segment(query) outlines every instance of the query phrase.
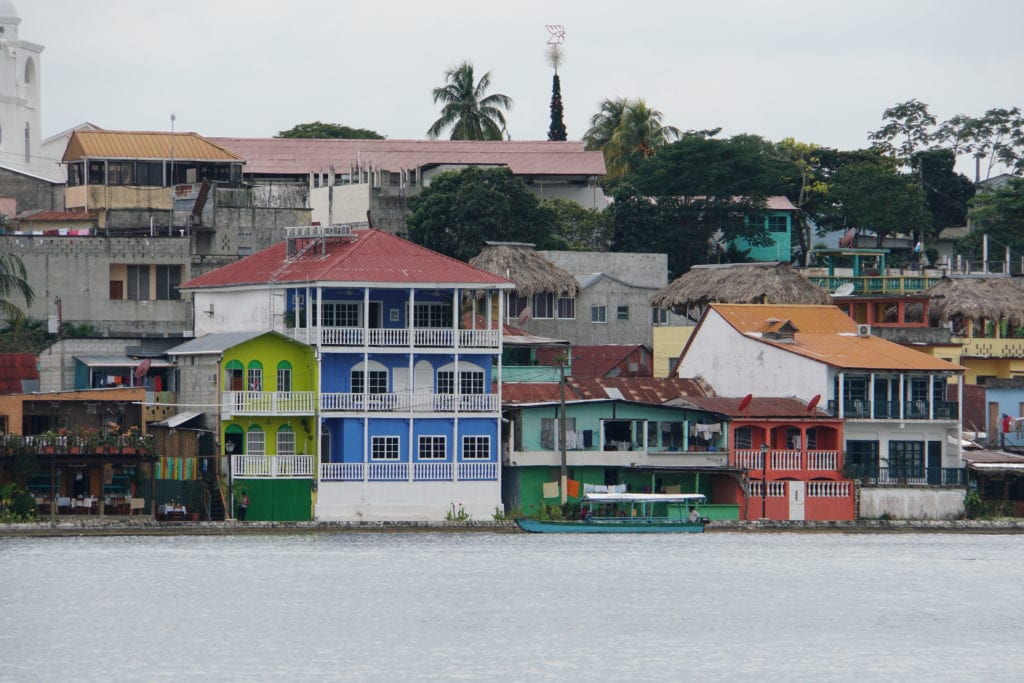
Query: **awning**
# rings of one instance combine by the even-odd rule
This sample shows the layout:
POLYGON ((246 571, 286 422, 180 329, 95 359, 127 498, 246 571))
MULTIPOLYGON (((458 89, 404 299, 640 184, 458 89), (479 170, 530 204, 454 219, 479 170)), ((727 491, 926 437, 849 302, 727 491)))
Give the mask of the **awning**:
POLYGON ((204 411, 182 411, 171 417, 164 420, 152 423, 154 426, 158 426, 170 428, 176 428, 200 417, 204 415, 204 411))

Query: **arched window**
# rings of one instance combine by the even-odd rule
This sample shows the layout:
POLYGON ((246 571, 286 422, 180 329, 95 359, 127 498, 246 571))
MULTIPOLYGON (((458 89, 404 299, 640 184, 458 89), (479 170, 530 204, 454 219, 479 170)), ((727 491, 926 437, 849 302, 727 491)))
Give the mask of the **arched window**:
POLYGON ((360 362, 351 370, 351 392, 377 394, 388 392, 388 372, 386 366, 377 361, 371 360, 367 363, 360 362))
POLYGON ((460 361, 458 365, 459 371, 459 381, 457 386, 455 379, 455 363, 450 363, 439 368, 437 375, 437 394, 451 394, 456 393, 456 387, 459 394, 481 394, 486 393, 484 370, 479 366, 471 362, 460 361))
POLYGON ((230 450, 232 455, 244 454, 245 442, 245 432, 239 425, 231 424, 225 428, 224 445, 224 453, 227 454, 230 450), (229 443, 233 446, 229 449, 227 446, 229 443))
POLYGON ((290 425, 283 425, 278 429, 277 436, 277 440, 276 449, 277 455, 296 455, 296 438, 295 433, 290 425))
POLYGON ((244 390, 244 367, 240 361, 232 360, 225 365, 225 371, 224 384, 226 389, 230 391, 240 391, 244 390))
POLYGON ((258 361, 251 361, 248 366, 247 377, 247 387, 249 391, 263 391, 263 370, 262 363, 258 361))
POLYGON ((30 163, 31 159, 30 138, 30 127, 28 123, 26 123, 25 126, 24 142, 25 148, 24 152, 25 160, 25 164, 30 163))
POLYGON ((292 367, 290 362, 286 361, 280 361, 277 366, 277 392, 292 392, 292 367))
POLYGON ((257 455, 261 456, 266 454, 265 432, 258 425, 251 426, 246 434, 246 454, 251 455, 257 455))
POLYGON ((24 82, 26 86, 33 86, 35 81, 35 64, 33 59, 31 57, 26 61, 24 73, 24 82))

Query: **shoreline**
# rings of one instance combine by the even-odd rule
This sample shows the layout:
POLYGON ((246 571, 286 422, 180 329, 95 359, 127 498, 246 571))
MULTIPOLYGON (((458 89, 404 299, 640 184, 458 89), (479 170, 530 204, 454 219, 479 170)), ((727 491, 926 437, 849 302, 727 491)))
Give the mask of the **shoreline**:
MULTIPOLYGON (((425 522, 333 522, 321 521, 299 522, 165 522, 153 520, 82 520, 76 519, 9 524, 0 524, 0 538, 21 537, 124 536, 196 535, 201 536, 226 535, 255 535, 338 533, 495 533, 518 534, 523 533, 513 521, 425 522)), ((998 520, 882 520, 828 521, 711 521, 706 526, 706 533, 948 533, 1011 534, 1024 533, 1024 519, 1002 519, 998 520)))

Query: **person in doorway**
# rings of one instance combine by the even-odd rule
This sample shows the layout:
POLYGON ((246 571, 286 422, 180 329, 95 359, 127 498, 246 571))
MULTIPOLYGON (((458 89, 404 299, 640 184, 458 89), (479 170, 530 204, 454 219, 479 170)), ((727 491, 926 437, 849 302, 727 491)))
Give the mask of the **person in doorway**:
POLYGON ((237 517, 239 521, 245 521, 250 501, 247 493, 243 493, 239 503, 238 509, 238 513, 237 517))

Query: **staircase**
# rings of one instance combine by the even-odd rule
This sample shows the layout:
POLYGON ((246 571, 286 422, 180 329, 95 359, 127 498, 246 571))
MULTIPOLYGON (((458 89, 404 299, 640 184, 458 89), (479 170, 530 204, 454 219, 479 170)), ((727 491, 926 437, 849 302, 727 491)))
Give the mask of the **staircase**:
POLYGON ((220 487, 216 478, 213 478, 206 482, 207 490, 207 499, 209 502, 208 508, 210 521, 224 521, 226 518, 225 512, 226 510, 220 487))

